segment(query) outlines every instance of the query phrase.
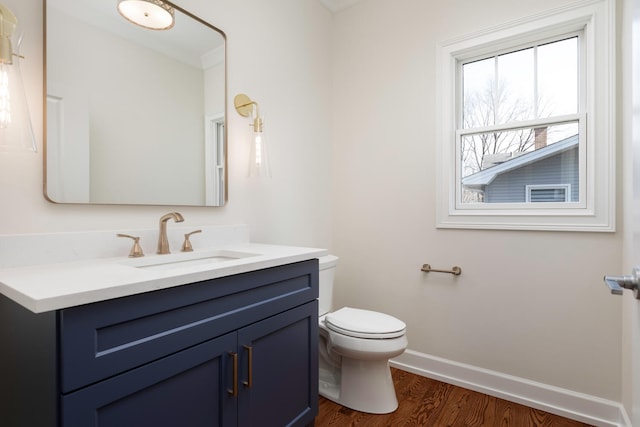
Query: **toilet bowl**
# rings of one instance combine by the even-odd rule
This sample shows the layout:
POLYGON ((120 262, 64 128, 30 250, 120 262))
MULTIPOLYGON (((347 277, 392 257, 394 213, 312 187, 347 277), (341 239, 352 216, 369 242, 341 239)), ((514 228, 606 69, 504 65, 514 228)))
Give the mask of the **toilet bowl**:
POLYGON ((330 255, 319 259, 320 263, 319 329, 320 333, 319 348, 319 391, 320 395, 346 407, 363 412, 381 414, 392 412, 397 408, 398 404, 389 367, 389 359, 402 354, 407 347, 406 326, 402 321, 386 314, 368 310, 345 307, 335 311, 331 310, 334 271, 337 264, 338 257, 330 255))

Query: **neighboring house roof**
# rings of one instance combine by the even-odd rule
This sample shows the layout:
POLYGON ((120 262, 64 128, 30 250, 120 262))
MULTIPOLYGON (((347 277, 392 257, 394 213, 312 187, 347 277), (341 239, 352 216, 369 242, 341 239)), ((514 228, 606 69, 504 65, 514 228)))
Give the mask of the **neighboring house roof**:
POLYGON ((565 139, 534 151, 525 153, 519 156, 506 161, 500 164, 481 171, 477 172, 462 179, 462 184, 466 187, 479 189, 491 183, 497 176, 550 157, 576 147, 579 141, 577 134, 565 139))

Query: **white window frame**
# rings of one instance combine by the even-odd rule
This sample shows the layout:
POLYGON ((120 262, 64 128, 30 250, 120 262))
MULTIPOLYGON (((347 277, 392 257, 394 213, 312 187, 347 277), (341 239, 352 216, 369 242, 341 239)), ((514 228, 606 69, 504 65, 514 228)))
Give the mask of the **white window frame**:
POLYGON ((437 228, 509 229, 587 231, 615 232, 615 21, 615 0, 585 0, 497 27, 443 42, 437 48, 437 148, 437 228), (581 67, 585 68, 583 76, 584 111, 579 112, 584 119, 580 121, 580 171, 586 171, 580 182, 580 203, 509 204, 492 205, 484 204, 459 205, 456 199, 459 187, 457 131, 460 83, 458 70, 461 63, 470 58, 502 52, 513 47, 577 31, 582 32, 581 55, 581 67))
MULTIPOLYGON (((537 202, 532 202, 531 192, 537 190, 563 190, 565 198, 564 202, 570 202, 571 196, 571 184, 557 184, 553 185, 535 184, 525 185, 525 195, 526 203, 539 203, 537 202)), ((553 203, 551 202, 539 202, 542 203, 553 203)))

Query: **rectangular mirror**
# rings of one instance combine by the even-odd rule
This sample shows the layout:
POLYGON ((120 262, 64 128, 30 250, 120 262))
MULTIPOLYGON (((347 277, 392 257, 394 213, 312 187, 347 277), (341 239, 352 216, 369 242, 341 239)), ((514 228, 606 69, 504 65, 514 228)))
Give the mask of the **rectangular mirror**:
POLYGON ((45 118, 45 195, 48 200, 59 203, 220 206, 227 201, 226 122, 226 94, 225 33, 199 18, 168 2, 174 8, 175 24, 168 30, 152 30, 138 26, 124 19, 117 11, 118 0, 45 0, 45 87, 46 93, 45 118))

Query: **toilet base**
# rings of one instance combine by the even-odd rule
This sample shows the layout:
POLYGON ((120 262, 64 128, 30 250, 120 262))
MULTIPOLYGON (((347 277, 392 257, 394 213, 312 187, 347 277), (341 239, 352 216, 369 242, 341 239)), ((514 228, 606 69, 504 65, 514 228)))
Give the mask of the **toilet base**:
POLYGON ((388 360, 360 360, 343 357, 340 372, 324 367, 320 369, 320 375, 319 394, 324 397, 346 407, 362 412, 377 414, 391 413, 397 409, 398 403, 390 370, 388 360))
POLYGON ((337 403, 339 403, 340 389, 341 382, 339 372, 335 369, 323 369, 321 366, 319 373, 319 394, 324 397, 337 403))

